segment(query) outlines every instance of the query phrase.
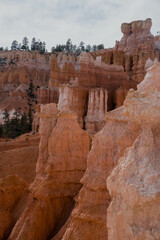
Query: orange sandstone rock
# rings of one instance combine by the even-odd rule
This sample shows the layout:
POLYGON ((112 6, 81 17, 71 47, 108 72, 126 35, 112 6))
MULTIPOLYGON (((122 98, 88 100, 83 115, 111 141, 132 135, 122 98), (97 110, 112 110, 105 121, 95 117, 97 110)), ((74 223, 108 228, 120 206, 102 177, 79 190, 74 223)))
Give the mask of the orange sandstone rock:
POLYGON ((90 134, 93 134, 98 131, 102 129, 105 123, 104 117, 107 112, 107 108, 108 94, 106 89, 98 88, 91 88, 89 91, 89 95, 88 106, 87 115, 85 119, 85 127, 90 134))
POLYGON ((61 239, 66 240, 79 239, 108 239, 107 235, 106 220, 106 210, 110 202, 110 198, 106 186, 106 179, 110 174, 116 164, 117 164, 119 157, 123 155, 125 149, 129 146, 131 146, 138 133, 137 124, 131 124, 126 117, 123 116, 123 108, 119 108, 111 112, 106 115, 106 123, 103 129, 93 137, 93 143, 92 148, 89 154, 87 162, 87 169, 81 181, 83 183, 83 187, 80 192, 76 198, 76 205, 72 213, 71 218, 66 229, 66 230, 61 239))
POLYGON ((140 20, 138 21, 134 21, 131 23, 123 23, 121 27, 121 30, 124 35, 121 40, 118 47, 118 50, 122 50, 127 52, 134 53, 135 50, 140 46, 144 44, 144 43, 148 45, 148 47, 151 47, 153 44, 154 39, 152 34, 150 33, 150 29, 152 25, 152 21, 149 18, 144 21, 140 20))
POLYGON ((0 239, 7 239, 7 238, 21 213, 23 210, 25 205, 27 194, 27 184, 19 177, 15 175, 13 175, 0 179, 0 239))
POLYGON ((86 113, 87 103, 87 90, 84 88, 74 86, 66 85, 61 85, 60 89, 59 90, 59 96, 58 109, 62 111, 71 111, 77 113, 78 117, 78 121, 83 128, 83 119, 86 113))
POLYGON ((27 206, 12 231, 9 239, 15 240, 22 239, 20 240, 31 239, 29 240, 44 239, 54 236, 67 219, 70 212, 74 205, 74 201, 73 199, 79 191, 81 187, 80 180, 82 177, 86 168, 86 161, 89 150, 89 138, 87 132, 81 129, 77 122, 77 115, 69 112, 60 113, 57 120, 56 114, 59 113, 54 104, 44 106, 42 104, 40 114, 41 119, 40 130, 41 137, 40 148, 40 153, 37 165, 37 174, 35 179, 30 188, 30 195, 27 204, 27 206))
POLYGON ((159 132, 160 114, 160 85, 158 80, 160 75, 159 71, 160 65, 159 63, 155 62, 153 66, 148 69, 147 74, 143 82, 138 87, 138 91, 130 91, 124 103, 125 112, 132 121, 136 122, 141 128, 140 134, 136 139, 131 147, 127 149, 123 157, 119 161, 118 166, 113 171, 107 180, 107 185, 112 201, 107 212, 107 223, 109 234, 109 239, 112 240, 131 239, 140 240, 147 239, 145 240, 160 239, 160 224, 159 220, 160 216, 160 204, 159 206, 160 198, 160 187, 159 183, 160 179, 160 171, 159 156, 160 152, 159 147, 160 136, 159 132))

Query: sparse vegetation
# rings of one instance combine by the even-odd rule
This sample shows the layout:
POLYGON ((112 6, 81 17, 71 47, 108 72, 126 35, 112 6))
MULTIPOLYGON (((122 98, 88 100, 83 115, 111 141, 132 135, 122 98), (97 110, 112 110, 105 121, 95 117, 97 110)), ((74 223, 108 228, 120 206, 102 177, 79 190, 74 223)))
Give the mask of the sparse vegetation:
POLYGON ((11 118, 10 119, 10 115, 6 109, 4 112, 4 124, 0 124, 0 137, 5 138, 11 138, 13 139, 23 134, 31 131, 32 129, 32 114, 30 109, 29 108, 28 117, 26 113, 23 113, 23 114, 21 117, 17 111, 14 112, 14 116, 11 118))
MULTIPOLYGON (((57 45, 52 47, 51 50, 51 52, 68 52, 80 54, 80 53, 85 51, 88 52, 98 51, 99 50, 104 49, 104 44, 94 45, 92 46, 89 44, 85 46, 85 42, 81 41, 78 46, 77 46, 71 42, 73 41, 69 38, 66 42, 65 44, 57 44, 57 45)), ((29 41, 27 37, 25 36, 22 40, 21 44, 20 42, 19 44, 17 40, 13 40, 10 49, 13 50, 36 51, 40 51, 38 52, 42 54, 48 51, 46 49, 46 45, 45 41, 41 41, 39 38, 37 41, 35 37, 32 38, 30 48, 29 45, 29 41)), ((5 48, 5 49, 2 47, 0 47, 0 51, 8 51, 8 47, 5 48)))
POLYGON ((67 44, 57 44, 55 48, 54 45, 51 49, 52 52, 70 52, 80 54, 80 53, 85 51, 87 52, 91 52, 99 50, 104 49, 104 44, 95 45, 91 46, 90 44, 85 46, 84 42, 82 40, 79 45, 80 46, 77 46, 73 44, 72 43, 71 39, 68 39, 66 43, 67 44))

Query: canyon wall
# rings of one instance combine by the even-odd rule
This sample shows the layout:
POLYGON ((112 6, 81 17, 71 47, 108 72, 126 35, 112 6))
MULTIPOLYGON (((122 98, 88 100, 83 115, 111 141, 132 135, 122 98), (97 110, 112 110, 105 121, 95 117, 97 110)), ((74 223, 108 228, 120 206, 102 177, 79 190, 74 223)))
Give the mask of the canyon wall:
MULTIPOLYGON (((159 62, 160 58, 159 36, 154 37, 150 32, 152 24, 151 19, 147 19, 128 23, 123 23, 121 29, 123 36, 121 40, 116 42, 115 48, 107 49, 89 53, 83 52, 79 55, 75 53, 64 52, 58 53, 50 53, 40 54, 36 51, 10 51, 0 53, 0 119, 3 119, 3 112, 6 108, 12 115, 15 110, 21 114, 24 112, 28 113, 31 108, 33 116, 35 112, 37 104, 55 103, 58 104, 60 110, 69 110, 77 112, 80 125, 89 131, 90 135, 100 130, 104 124, 104 117, 99 117, 91 119, 90 108, 90 92, 97 92, 98 88, 107 91, 107 107, 108 111, 112 110, 123 105, 126 96, 130 88, 136 89, 137 84, 141 82, 146 74, 145 65, 147 59, 149 58, 153 61, 155 57, 159 62), (83 100, 77 101, 76 95, 82 91, 86 92, 83 100), (62 88, 68 88, 74 97, 72 101, 69 92, 62 91, 62 88), (64 99, 69 105, 61 104, 64 99), (79 109, 83 109, 83 113, 78 113, 79 109), (30 85, 32 83, 32 89, 31 91, 30 85)), ((92 108, 97 109, 96 105, 92 108)), ((102 108, 99 104, 98 109, 102 108)))
MULTIPOLYGON (((35 239, 40 240, 48 239, 57 240, 99 239, 110 240, 133 239, 140 240, 159 239, 159 181, 160 177, 159 170, 159 156, 160 86, 159 80, 160 76, 160 63, 148 60, 146 64, 147 73, 144 81, 137 86, 137 90, 130 90, 126 98, 124 105, 112 111, 105 113, 105 98, 108 94, 103 89, 97 90, 103 100, 101 104, 105 118, 105 125, 90 141, 87 131, 82 130, 78 123, 78 115, 70 111, 59 111, 55 104, 40 105, 37 113, 40 120, 40 134, 39 155, 36 167, 36 175, 34 181, 29 186, 18 176, 12 176, 1 179, 0 185, 3 202, 0 207, 2 222, 0 232, 2 239, 17 240, 35 239), (14 182, 16 187, 11 187, 14 182)), ((69 109, 71 102, 66 102, 69 109)), ((78 91, 78 99, 82 98, 78 91)), ((8 145, 9 150, 12 145, 8 145)), ((62 91, 71 91, 67 89, 62 91)))
POLYGON ((160 64, 156 61, 153 66, 148 69, 147 74, 143 82, 138 85, 138 91, 130 91, 124 103, 125 113, 131 120, 140 126, 141 130, 139 136, 130 148, 128 148, 123 157, 119 160, 119 164, 112 172, 107 181, 107 185, 112 201, 107 212, 107 224, 109 233, 108 238, 109 240, 130 239, 140 240, 144 239, 148 240, 151 239, 155 240, 160 238, 159 214, 160 210, 159 201, 160 187, 159 183, 160 179, 159 148, 160 133, 159 135, 160 111, 160 84, 159 80, 160 76, 160 64))
MULTIPOLYGON (((46 66, 45 74, 36 78, 41 84, 37 91, 35 99, 30 99, 27 104, 37 99, 39 104, 34 103, 33 110, 37 109, 33 123, 33 129, 36 133, 39 127, 39 134, 24 135, 13 141, 0 140, 0 240, 83 240, 126 240, 130 239, 137 240, 151 240, 160 239, 160 209, 159 205, 160 199, 160 167, 159 160, 160 150, 159 146, 160 138, 160 66, 159 59, 152 61, 159 53, 158 44, 159 38, 154 38, 150 33, 151 19, 121 25, 124 35, 121 41, 116 43, 115 48, 92 53, 83 53, 79 56, 74 54, 64 53, 43 56, 26 53, 14 54, 10 52, 6 58, 6 64, 10 64, 6 71, 13 71, 15 64, 21 68, 19 60, 24 63, 27 70, 37 65, 37 73, 46 66), (49 72, 48 63, 51 63, 50 78, 43 76, 49 72), (142 79, 146 72, 143 82, 142 79)), ((17 98, 13 100, 17 93, 13 91, 13 83, 8 76, 6 82, 1 80, 2 98, 8 94, 12 100, 10 104, 19 104, 17 98)), ((24 93, 27 99, 30 78, 25 71, 21 81, 16 75, 18 92, 24 93)))
POLYGON ((20 113, 23 112, 28 112, 30 106, 34 111, 37 101, 37 95, 38 97, 37 90, 42 86, 48 86, 50 65, 49 67, 50 60, 50 56, 46 54, 43 55, 38 53, 37 51, 28 52, 26 51, 20 51, 16 51, 0 52, 0 92, 1 93, 0 100, 0 109, 2 112, 5 108, 10 112, 14 110, 20 113), (32 90, 35 97, 31 98, 28 93, 28 89, 31 83, 33 85, 32 90))
POLYGON ((36 177, 33 183, 31 184, 29 189, 30 193, 27 200, 26 207, 13 229, 8 239, 24 240, 25 239, 43 239, 48 238, 55 234, 64 223, 71 211, 74 205, 74 198, 81 188, 80 180, 82 177, 86 168, 88 154, 90 145, 88 133, 81 129, 77 121, 77 114, 70 112, 63 112, 59 113, 55 104, 50 104, 48 105, 42 105, 40 112, 40 132, 41 136, 39 154, 36 170, 36 177))
POLYGON ((88 107, 87 114, 85 118, 85 127, 89 132, 89 133, 93 134, 96 132, 97 132, 103 128, 105 122, 104 117, 106 112, 107 114, 107 107, 108 93, 106 89, 98 88, 92 88, 89 90, 89 94, 88 107))
MULTIPOLYGON (((91 150, 88 156, 87 165, 87 169, 81 181, 83 183, 83 187, 76 198, 77 203, 73 211, 71 216, 71 220, 67 227, 65 233, 59 238, 65 240, 72 239, 103 239, 107 240, 106 215, 109 204, 111 200, 106 187, 106 180, 117 163, 119 157, 123 155, 124 151, 127 147, 131 146, 135 139, 138 135, 138 128, 136 124, 130 124, 127 117, 123 116, 123 107, 115 110, 111 112, 106 115, 106 122, 104 128, 98 133, 94 136, 91 150)), ((56 237, 52 239, 56 239, 56 237)))

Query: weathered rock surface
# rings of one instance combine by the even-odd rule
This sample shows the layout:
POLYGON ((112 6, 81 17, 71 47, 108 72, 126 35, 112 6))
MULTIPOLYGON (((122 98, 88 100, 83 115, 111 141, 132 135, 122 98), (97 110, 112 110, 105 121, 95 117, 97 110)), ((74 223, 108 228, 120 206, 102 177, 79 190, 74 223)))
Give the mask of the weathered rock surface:
POLYGON ((46 54, 47 55, 42 55, 35 51, 31 52, 25 52, 16 50, 18 51, 0 52, 0 90, 1 94, 0 101, 0 110, 6 109, 9 111, 15 110, 21 113, 23 111, 27 112, 30 105, 34 110, 36 103, 36 99, 29 99, 26 89, 27 90, 31 82, 33 83, 35 96, 37 97, 37 91, 39 87, 44 86, 48 87, 49 75, 50 56, 46 54))
POLYGON ((33 183, 30 187, 30 193, 26 208, 13 229, 9 238, 13 240, 38 239, 46 239, 54 235, 64 223, 68 217, 74 205, 74 201, 73 199, 79 191, 81 187, 80 181, 85 171, 87 162, 86 162, 90 144, 88 134, 83 130, 82 130, 77 122, 77 115, 73 113, 69 112, 60 113, 57 120, 58 111, 53 103, 45 106, 41 105, 40 118, 41 118, 40 129, 41 138, 40 145, 39 157, 37 165, 37 174, 33 183))
POLYGON ((149 18, 144 21, 140 20, 138 21, 134 21, 130 23, 123 23, 121 27, 121 30, 123 34, 123 36, 118 46, 118 50, 127 52, 132 53, 134 53, 138 47, 140 47, 144 44, 146 44, 148 47, 153 48, 154 46, 153 42, 154 39, 152 34, 150 32, 150 28, 151 30, 152 22, 149 18))
POLYGON ((58 103, 59 96, 59 92, 58 88, 46 87, 40 87, 42 88, 38 89, 37 96, 37 100, 39 104, 54 103, 58 103))
POLYGON ((107 108, 108 94, 106 89, 100 88, 91 88, 89 91, 89 95, 88 106, 87 115, 85 119, 85 127, 90 134, 95 134, 93 133, 97 132, 102 129, 105 123, 105 113, 107 113, 107 108))
POLYGON ((77 59, 74 55, 68 55, 68 58, 64 53, 60 54, 57 58, 53 58, 51 62, 51 74, 50 85, 59 88, 59 99, 58 108, 62 110, 69 110, 74 111, 78 114, 79 120, 82 126, 85 119, 85 128, 92 134, 100 130, 104 125, 104 115, 107 109, 113 109, 115 105, 118 106, 122 105, 124 100, 126 91, 132 86, 134 85, 132 81, 128 81, 127 76, 124 70, 123 66, 113 65, 102 62, 101 56, 98 56, 94 59, 90 53, 83 52, 77 59), (70 63, 75 70, 74 74, 70 74, 70 81, 67 77, 68 80, 62 78, 63 74, 63 66, 67 64, 68 68, 70 63), (115 93, 121 86, 122 90, 123 100, 114 97, 115 93), (95 101, 90 102, 91 96, 92 94, 93 96, 95 91, 95 101), (69 83, 69 85, 62 85, 62 83, 69 83), (89 96, 87 102, 87 91, 89 96), (104 96, 102 96, 105 91, 109 93, 104 93, 104 96), (101 91, 97 89, 101 89, 101 91))
POLYGON ((125 101, 124 108, 125 106, 125 112, 128 116, 128 117, 142 127, 139 135, 132 146, 128 148, 123 157, 119 160, 119 164, 113 171, 107 181, 107 186, 112 199, 110 206, 107 212, 107 223, 109 234, 109 239, 112 240, 130 239, 139 240, 154 240, 160 238, 160 203, 160 183, 160 170, 159 157, 160 153, 159 146, 160 136, 159 132, 160 114, 160 85, 159 81, 160 73, 160 63, 155 62, 153 66, 147 70, 147 74, 143 82, 139 85, 137 91, 130 91, 125 101))
POLYGON ((106 186, 106 179, 110 174, 117 162, 120 156, 122 156, 126 147, 131 146, 138 133, 137 124, 131 124, 125 116, 123 116, 123 108, 120 108, 111 112, 106 115, 106 123, 103 129, 93 137, 93 143, 92 148, 89 154, 87 162, 87 169, 81 181, 83 183, 83 187, 80 192, 76 200, 77 203, 73 211, 71 216, 72 218, 68 224, 66 230, 61 239, 66 240, 79 239, 107 239, 106 216, 106 210, 110 202, 110 198, 106 186))
POLYGON ((15 175, 11 175, 13 176, 9 176, 2 179, 0 179, 0 239, 7 239, 8 236, 13 227, 24 208, 26 200, 27 194, 27 189, 28 187, 26 183, 19 177, 15 175), (17 210, 18 207, 18 212, 17 210))
POLYGON ((128 92, 128 89, 121 87, 119 87, 115 92, 114 99, 116 109, 117 108, 123 105, 123 104, 128 92))
POLYGON ((88 53, 87 54, 86 52, 81 54, 79 58, 80 70, 78 74, 78 81, 80 85, 88 87, 101 87, 106 88, 110 91, 113 91, 121 85, 125 84, 126 81, 127 83, 127 76, 122 66, 105 64, 105 63, 101 61, 101 56, 96 57, 95 61, 92 56, 88 53))
POLYGON ((81 125, 83 128, 83 119, 86 113, 87 103, 87 91, 85 88, 73 86, 67 85, 61 85, 61 87, 59 89, 59 96, 58 109, 61 111, 71 111, 77 113, 78 117, 78 121, 81 125))
POLYGON ((64 83, 69 83, 71 79, 75 79, 76 75, 76 71, 75 64, 76 60, 77 60, 75 55, 74 54, 70 54, 60 53, 57 57, 53 56, 51 62, 50 82, 50 86, 55 87, 57 87, 64 83))
POLYGON ((155 57, 156 58, 160 61, 159 48, 159 42, 158 38, 154 38, 154 36, 150 33, 150 29, 152 25, 152 23, 151 19, 147 19, 144 21, 135 21, 131 23, 123 23, 121 27, 122 32, 124 35, 119 43, 117 41, 115 48, 116 51, 120 51, 124 52, 125 56, 125 68, 128 73, 127 75, 133 80, 139 83, 143 80, 146 73, 145 68, 146 59, 151 58, 153 61, 155 57))
POLYGON ((27 95, 26 91, 29 81, 34 78, 36 84, 40 84, 36 93, 38 103, 51 103, 44 105, 38 105, 33 124, 34 132, 40 125, 40 134, 39 155, 36 167, 36 176, 34 180, 38 138, 34 139, 26 136, 22 139, 6 142, 0 139, 0 177, 6 178, 0 179, 0 239, 19 240, 43 240, 47 239, 58 240, 94 240, 98 239, 111 240, 150 240, 160 239, 160 206, 160 184, 159 146, 160 138, 159 130, 160 120, 160 63, 151 61, 156 57, 159 61, 159 38, 154 38, 150 33, 151 20, 138 21, 122 25, 123 38, 113 49, 109 49, 90 54, 85 52, 78 57, 74 54, 62 53, 52 56, 50 78, 48 82, 48 64, 50 56, 38 56, 33 57, 33 53, 26 53, 14 55, 8 54, 7 63, 11 65, 7 70, 8 74, 1 82, 1 93, 0 100, 3 107, 10 109, 20 100, 27 95), (82 130, 78 122, 92 135, 92 148, 89 153, 90 143, 87 131, 82 130), (32 63, 37 64, 36 71, 31 67, 32 63), (132 86, 135 90, 138 82, 142 82, 137 86, 137 91, 129 90, 132 86), (147 74, 143 82, 141 81, 147 70, 147 74), (6 175, 15 174, 20 175, 6 177, 6 175), (20 177, 28 183, 32 183, 29 187, 20 177), (107 111, 113 108, 117 109, 107 113, 107 111), (19 65, 20 58, 24 66, 19 65), (51 102, 58 102, 58 107, 51 102), (16 70, 16 66, 19 70, 19 76, 16 70), (93 135, 97 130, 99 134, 93 135), (124 103, 124 107, 119 107, 124 103), (41 72, 42 68, 45 73, 41 72))

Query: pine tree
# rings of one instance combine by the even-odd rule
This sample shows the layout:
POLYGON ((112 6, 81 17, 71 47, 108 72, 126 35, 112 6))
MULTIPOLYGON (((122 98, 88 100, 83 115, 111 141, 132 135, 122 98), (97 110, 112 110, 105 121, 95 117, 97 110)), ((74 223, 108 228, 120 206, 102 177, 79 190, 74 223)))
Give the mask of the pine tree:
POLYGON ((66 43, 65 50, 68 52, 72 52, 72 49, 73 47, 71 39, 69 38, 66 43))
POLYGON ((104 48, 104 44, 100 44, 97 46, 97 50, 105 49, 104 48))
POLYGON ((2 138, 3 129, 3 125, 1 123, 0 125, 0 138, 2 138))
POLYGON ((18 48, 18 43, 15 39, 12 43, 11 48, 11 50, 17 50, 18 48))
POLYGON ((29 132, 32 130, 32 112, 31 108, 29 109, 28 118, 26 114, 27 113, 23 113, 23 114, 20 118, 20 114, 16 111, 14 113, 12 119, 10 119, 10 116, 6 109, 3 114, 4 114, 4 123, 2 126, 0 123, 0 137, 8 138, 12 138, 13 139, 17 137, 22 134, 29 132))
POLYGON ((4 117, 3 117, 5 125, 6 124, 10 123, 9 122, 9 119, 10 115, 6 109, 5 110, 3 113, 4 117))
POLYGON ((36 50, 36 39, 34 38, 32 38, 31 45, 31 49, 32 51, 36 50))
POLYGON ((55 51, 55 47, 54 46, 51 48, 51 52, 54 52, 55 51))
POLYGON ((79 45, 80 52, 84 52, 85 50, 84 42, 82 40, 79 45))
POLYGON ((34 98, 35 97, 34 92, 34 86, 31 80, 29 87, 27 91, 28 91, 28 96, 32 98, 34 98))
POLYGON ((6 109, 5 110, 3 113, 4 117, 3 116, 4 122, 3 132, 2 135, 7 138, 8 138, 9 129, 9 125, 10 115, 6 109))
POLYGON ((43 54, 46 50, 46 44, 43 40, 42 44, 42 48, 43 54))
POLYGON ((24 112, 21 117, 20 123, 21 127, 21 128, 23 131, 23 133, 29 132, 29 125, 28 121, 27 114, 24 112))
POLYGON ((22 41, 22 47, 21 48, 25 50, 29 50, 28 42, 29 44, 29 42, 27 37, 24 37, 22 41))
POLYGON ((32 110, 30 106, 28 114, 29 124, 28 122, 29 131, 33 130, 32 129, 32 124, 33 120, 32 115, 32 110))
POLYGON ((95 45, 92 46, 92 51, 95 52, 93 51, 97 51, 97 46, 95 45))
POLYGON ((92 49, 90 44, 89 43, 86 47, 86 52, 91 52, 92 49))

